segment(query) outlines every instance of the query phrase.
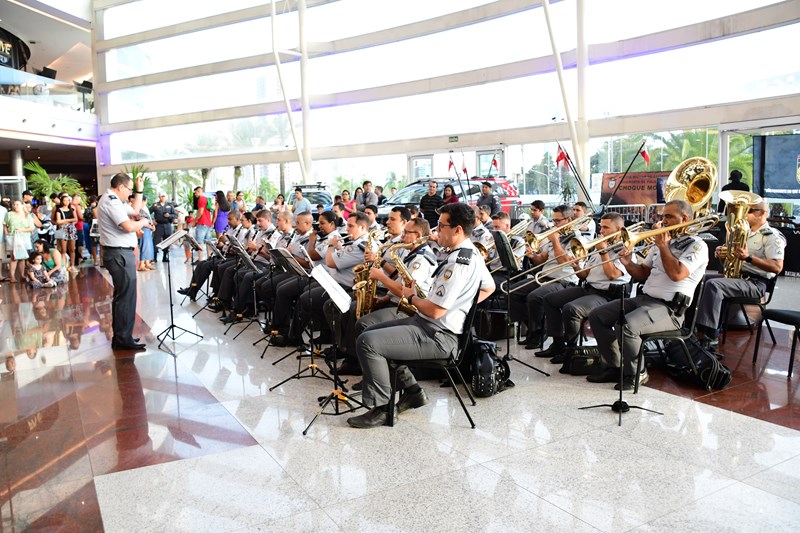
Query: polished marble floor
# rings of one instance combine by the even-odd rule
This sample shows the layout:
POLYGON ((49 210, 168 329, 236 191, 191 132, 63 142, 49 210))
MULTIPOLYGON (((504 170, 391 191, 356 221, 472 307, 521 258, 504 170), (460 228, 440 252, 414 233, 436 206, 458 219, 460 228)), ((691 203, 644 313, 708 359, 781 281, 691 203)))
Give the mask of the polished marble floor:
MULTIPOLYGON (((166 264, 156 270, 140 274, 137 331, 149 348, 134 357, 117 357, 110 349, 110 286, 102 271, 87 267, 63 289, 33 291, 21 285, 0 284, 0 337, 5 363, 0 370, 0 531, 611 531, 796 531, 800 507, 800 376, 787 380, 790 331, 776 328, 777 345, 763 341, 757 366, 751 364, 754 337, 745 331, 732 333, 722 349, 735 378, 727 389, 709 393, 691 383, 674 381, 658 369, 631 403, 663 412, 663 416, 635 409, 619 419, 610 409, 578 410, 580 406, 612 402, 617 394, 610 387, 559 374, 556 367, 513 345, 515 355, 551 373, 549 377, 512 363, 515 387, 470 408, 478 427, 472 430, 450 391, 426 381, 430 404, 402 414, 395 428, 350 429, 344 416, 320 416, 304 437, 302 433, 318 410, 317 398, 330 393, 330 382, 316 377, 292 379, 270 393, 269 389, 299 370, 294 356, 272 365, 290 350, 271 347, 261 360, 260 332, 252 326, 234 341, 241 325, 228 332, 208 310, 192 317, 201 305, 175 299, 175 323, 203 336, 184 335, 164 345, 177 356, 158 349, 155 335, 170 326, 166 264)), ((782 279, 773 307, 793 307, 800 284, 782 279)), ((184 284, 191 271, 176 254, 171 265, 173 289, 184 284)))

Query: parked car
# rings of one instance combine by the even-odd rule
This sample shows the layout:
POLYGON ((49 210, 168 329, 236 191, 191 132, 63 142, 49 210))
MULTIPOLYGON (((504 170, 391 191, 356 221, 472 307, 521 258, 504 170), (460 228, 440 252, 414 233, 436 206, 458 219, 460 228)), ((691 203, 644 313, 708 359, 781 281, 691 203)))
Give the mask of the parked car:
POLYGON ((515 186, 504 177, 505 176, 485 178, 476 177, 468 179, 461 178, 460 182, 455 178, 428 178, 416 181, 399 190, 396 194, 389 198, 385 204, 379 206, 378 219, 383 224, 392 208, 396 206, 419 205, 421 199, 427 193, 429 181, 435 181, 438 185, 438 194, 441 194, 446 185, 451 185, 462 202, 466 201, 471 205, 475 205, 481 194, 481 186, 484 181, 492 182, 492 194, 496 195, 500 201, 502 210, 509 213, 512 218, 517 218, 521 213, 522 204, 515 186))

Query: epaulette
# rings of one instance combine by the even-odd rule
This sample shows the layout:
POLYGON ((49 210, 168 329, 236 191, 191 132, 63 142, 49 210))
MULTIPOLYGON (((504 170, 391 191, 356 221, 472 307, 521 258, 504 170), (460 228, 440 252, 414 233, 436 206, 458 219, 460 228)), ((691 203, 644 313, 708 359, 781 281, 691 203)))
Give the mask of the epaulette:
POLYGON ((487 229, 481 225, 474 228, 473 232, 472 232, 474 236, 479 236, 487 229))
POLYGON ((432 265, 437 265, 437 259, 435 255, 431 249, 430 248, 426 248, 423 252, 423 257, 432 265))
POLYGON ((362 251, 365 251, 366 249, 366 243, 362 241, 362 242, 358 244, 358 248, 362 251))
POLYGON ((670 246, 678 250, 682 250, 684 249, 695 240, 693 235, 685 235, 674 239, 670 242, 670 246))
POLYGON ((759 231, 760 234, 765 235, 771 235, 773 232, 773 228, 771 227, 762 227, 759 231))
POLYGON ((110 195, 109 193, 108 198, 113 200, 114 199, 118 199, 115 195, 111 194, 110 195))
POLYGON ((300 238, 299 243, 301 245, 303 245, 308 243, 310 239, 309 237, 305 237, 301 239, 300 238))
POLYGON ((456 259, 456 264, 470 265, 473 254, 473 250, 466 248, 461 248, 458 255, 456 259))

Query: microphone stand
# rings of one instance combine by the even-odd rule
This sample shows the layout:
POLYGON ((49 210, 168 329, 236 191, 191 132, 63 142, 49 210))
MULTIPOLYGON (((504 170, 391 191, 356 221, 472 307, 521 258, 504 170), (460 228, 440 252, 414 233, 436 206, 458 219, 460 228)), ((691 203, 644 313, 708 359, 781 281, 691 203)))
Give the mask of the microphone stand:
POLYGON ((649 412, 656 414, 663 415, 663 413, 653 410, 638 406, 629 405, 623 398, 624 362, 624 354, 623 331, 625 323, 625 314, 624 303, 627 293, 628 285, 620 285, 621 292, 619 314, 617 325, 617 337, 620 355, 619 378, 618 384, 619 390, 619 399, 612 404, 602 404, 580 407, 579 410, 592 409, 602 407, 610 407, 613 411, 618 413, 619 417, 618 425, 622 426, 622 414, 630 411, 631 408, 649 412))

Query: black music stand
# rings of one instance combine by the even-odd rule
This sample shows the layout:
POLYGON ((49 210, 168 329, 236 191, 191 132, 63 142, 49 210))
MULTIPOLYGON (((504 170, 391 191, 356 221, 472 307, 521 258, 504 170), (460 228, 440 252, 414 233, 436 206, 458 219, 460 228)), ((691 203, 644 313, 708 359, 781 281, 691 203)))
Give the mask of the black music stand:
MULTIPOLYGON (((239 257, 240 261, 244 264, 246 268, 258 274, 262 272, 261 269, 256 266, 246 249, 235 239, 237 245, 235 245, 236 251, 239 257)), ((223 334, 226 335, 231 328, 239 322, 231 322, 223 334)), ((251 324, 254 320, 251 319, 246 327, 239 332, 234 338, 234 340, 251 324)), ((254 313, 255 321, 258 321, 257 317, 257 313, 254 313)), ((254 292, 255 290, 255 284, 254 286, 254 292)))
MULTIPOLYGON (((184 241, 188 242, 192 251, 202 251, 202 247, 191 234, 186 233, 183 237, 184 241)), ((205 290, 201 288, 199 292, 201 292, 208 299, 208 279, 207 281, 205 290)), ((182 300, 180 305, 182 306, 188 296, 184 296, 182 300)), ((193 274, 194 272, 194 267, 196 263, 192 258, 193 274)))
MULTIPOLYGON (((209 239, 204 242, 208 245, 207 247, 211 252, 212 257, 208 257, 210 261, 214 256, 215 257, 221 260, 219 261, 224 261, 225 258, 217 247, 216 242, 209 239)), ((208 290, 210 275, 206 282, 206 301, 204 305, 196 312, 192 316, 192 318, 196 317, 199 313, 207 309, 211 302, 210 294, 208 294, 208 290)))
MULTIPOLYGON (((168 337, 174 341, 176 338, 184 333, 188 333, 196 336, 202 339, 202 335, 190 331, 174 324, 173 301, 171 279, 171 269, 168 263, 167 271, 168 273, 168 286, 170 317, 170 325, 156 337, 160 341, 157 349, 160 349, 168 337), (178 335, 174 334, 176 329, 181 331, 178 335)), ((155 247, 163 251, 186 235, 185 230, 179 230, 163 240, 155 247)), ((167 350, 171 355, 176 356, 172 351, 167 350)))
MULTIPOLYGON (((306 294, 311 308, 311 291, 310 274, 303 268, 292 254, 286 249, 281 248, 274 250, 274 257, 287 273, 296 274, 298 286, 304 278, 308 280, 306 294)), ((294 354, 299 352, 298 358, 298 374, 301 368, 300 359, 305 356, 310 356, 312 359, 311 364, 313 364, 313 358, 315 352, 313 342, 313 314, 312 319, 308 325, 309 345, 307 353, 305 343, 301 343, 298 347, 272 363, 273 366, 294 354)), ((269 343, 264 351, 269 347, 269 343)), ((318 349, 315 353, 319 353, 318 349)))
MULTIPOLYGON (((336 355, 337 349, 336 336, 334 333, 331 353, 333 362, 328 364, 334 374, 332 379, 334 387, 330 394, 321 400, 319 410, 302 433, 304 436, 321 414, 336 416, 353 412, 360 408, 367 408, 364 404, 348 395, 348 391, 338 373, 336 362, 336 355), (330 413, 325 412, 325 409, 332 401, 334 405, 334 411, 330 413), (340 410, 339 403, 342 402, 347 406, 347 410, 340 410), (352 403, 358 404, 353 407, 352 403)), ((325 290, 342 315, 349 312, 352 299, 347 293, 330 275, 321 265, 312 269, 311 275, 325 290)), ((336 314, 334 310, 332 328, 336 332, 336 314)))
MULTIPOLYGON (((497 256, 506 272, 506 285, 510 292, 512 275, 519 271, 519 267, 516 261, 512 247, 505 232, 499 231, 492 231, 492 235, 494 239, 497 256)), ((510 337, 508 337, 508 329, 511 324, 510 317, 510 293, 506 295, 506 338, 507 350, 505 360, 514 361, 544 375, 549 377, 550 374, 527 363, 513 357, 510 348, 510 337)))
POLYGON ((663 415, 663 413, 653 410, 638 406, 632 406, 623 400, 624 362, 624 354, 623 331, 625 320, 624 301, 627 295, 628 286, 626 285, 618 285, 621 291, 619 316, 617 324, 617 338, 620 354, 620 365, 618 387, 619 385, 619 399, 612 404, 602 404, 590 406, 580 407, 581 410, 603 407, 609 407, 615 412, 619 413, 619 427, 622 423, 622 414, 629 411, 632 408, 650 412, 656 414, 663 415))

